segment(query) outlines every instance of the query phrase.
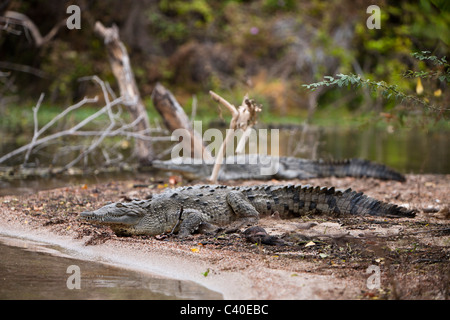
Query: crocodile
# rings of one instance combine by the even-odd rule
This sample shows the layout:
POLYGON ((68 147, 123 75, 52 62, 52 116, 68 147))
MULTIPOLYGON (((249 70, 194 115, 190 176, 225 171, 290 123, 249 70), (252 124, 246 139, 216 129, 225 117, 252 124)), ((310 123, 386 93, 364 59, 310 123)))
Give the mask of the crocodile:
POLYGON ((210 227, 238 224, 242 225, 246 223, 252 225, 257 223, 260 217, 270 215, 277 212, 281 219, 285 219, 310 214, 321 214, 333 216, 360 215, 384 216, 389 217, 415 217, 415 211, 399 206, 374 199, 351 189, 337 190, 333 187, 320 187, 296 185, 269 185, 232 187, 224 185, 196 185, 169 189, 164 192, 156 194, 145 200, 134 200, 127 202, 119 202, 106 205, 94 211, 80 213, 80 218, 91 223, 110 226, 117 235, 157 235, 165 233, 178 233, 181 238, 190 235, 202 225, 210 227))
MULTIPOLYGON (((404 175, 384 165, 361 159, 332 160, 328 161, 324 160, 313 160, 291 157, 279 157, 264 155, 244 155, 232 156, 225 158, 218 174, 218 180, 241 180, 239 179, 266 180, 274 179, 283 180, 320 178, 333 176, 340 177, 371 177, 383 180, 392 180, 404 182, 406 180, 404 175)), ((200 159, 184 158, 180 158, 182 157, 164 161, 154 160, 151 165, 155 168, 178 173, 190 180, 206 179, 210 177, 213 169, 214 164, 210 162, 205 162, 200 159)))

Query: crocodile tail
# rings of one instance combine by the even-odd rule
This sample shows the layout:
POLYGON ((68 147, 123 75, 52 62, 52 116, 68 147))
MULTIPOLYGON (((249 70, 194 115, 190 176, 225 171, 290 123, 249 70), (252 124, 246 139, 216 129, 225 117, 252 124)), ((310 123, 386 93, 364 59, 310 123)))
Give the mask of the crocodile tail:
POLYGON ((337 191, 335 195, 337 198, 336 207, 334 208, 334 212, 344 213, 352 215, 361 215, 384 216, 393 218, 408 217, 415 217, 416 211, 400 206, 375 199, 365 195, 361 192, 358 192, 348 189, 343 192, 337 191))
POLYGON ((382 164, 375 163, 371 161, 362 159, 347 159, 349 160, 337 161, 333 161, 329 163, 323 163, 323 165, 328 166, 330 175, 334 175, 338 177, 346 177, 346 176, 359 178, 364 177, 370 177, 379 179, 384 180, 393 180, 402 182, 406 181, 405 176, 398 172, 382 164))
POLYGON ((415 211, 407 208, 377 200, 365 195, 361 192, 354 191, 350 188, 346 190, 337 190, 333 187, 325 187, 305 185, 288 185, 286 186, 267 186, 253 187, 247 190, 249 200, 261 207, 262 213, 267 207, 267 210, 277 211, 281 214, 285 214, 295 216, 311 213, 315 213, 335 216, 356 215, 365 216, 363 215, 382 216, 395 218, 406 217, 415 217, 415 211), (264 194, 259 201, 252 200, 256 197, 255 192, 264 194), (268 203, 267 196, 273 199, 273 203, 268 203))

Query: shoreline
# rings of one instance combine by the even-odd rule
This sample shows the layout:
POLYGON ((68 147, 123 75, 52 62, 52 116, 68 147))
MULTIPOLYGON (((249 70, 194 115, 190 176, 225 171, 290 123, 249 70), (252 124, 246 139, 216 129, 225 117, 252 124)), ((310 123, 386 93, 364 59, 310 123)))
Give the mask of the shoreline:
POLYGON ((321 288, 326 290, 333 289, 345 290, 345 285, 336 283, 334 287, 329 286, 334 282, 331 276, 316 276, 307 274, 295 275, 295 281, 290 281, 294 278, 291 272, 280 270, 256 270, 250 267, 245 270, 233 271, 218 271, 206 261, 215 255, 203 248, 201 253, 193 253, 189 248, 176 246, 169 248, 165 247, 153 248, 140 247, 134 243, 119 241, 113 241, 93 246, 85 246, 83 240, 75 240, 70 237, 47 233, 38 230, 8 225, 8 229, 2 224, 0 228, 0 235, 12 238, 43 243, 48 245, 57 246, 62 249, 61 255, 66 255, 73 258, 104 263, 125 269, 171 279, 190 281, 222 294, 224 300, 307 299, 322 299, 320 292, 321 288), (265 291, 270 288, 278 292, 274 294, 265 291), (209 269, 210 271, 206 278, 202 273, 209 269), (295 294, 295 288, 301 289, 295 294))

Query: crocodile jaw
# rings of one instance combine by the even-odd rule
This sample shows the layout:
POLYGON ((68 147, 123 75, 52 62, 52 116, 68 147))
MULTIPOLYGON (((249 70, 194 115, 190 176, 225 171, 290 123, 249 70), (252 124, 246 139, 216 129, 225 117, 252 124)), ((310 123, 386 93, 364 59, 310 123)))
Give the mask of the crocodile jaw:
POLYGON ((119 203, 115 203, 107 205, 97 210, 83 212, 79 214, 80 219, 93 223, 97 223, 111 227, 115 233, 123 235, 135 234, 136 230, 135 228, 139 223, 145 214, 145 211, 137 205, 131 202, 124 205, 119 203))

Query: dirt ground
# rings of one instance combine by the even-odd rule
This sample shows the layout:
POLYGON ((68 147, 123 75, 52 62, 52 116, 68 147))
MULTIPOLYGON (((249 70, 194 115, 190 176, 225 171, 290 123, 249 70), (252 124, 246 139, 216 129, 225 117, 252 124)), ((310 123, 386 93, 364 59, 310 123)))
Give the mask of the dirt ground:
MULTIPOLYGON (((290 220, 281 220, 274 216, 261 219, 260 224, 268 233, 283 240, 284 245, 266 245, 247 239, 241 231, 216 236, 196 235, 192 239, 182 240, 172 236, 149 236, 118 237, 107 227, 94 225, 78 220, 78 212, 96 209, 107 203, 136 198, 146 198, 149 194, 162 192, 167 188, 194 183, 183 182, 179 177, 171 177, 158 182, 146 176, 140 179, 93 185, 79 185, 56 189, 25 196, 7 196, 0 198, 0 227, 15 229, 68 239, 81 244, 86 248, 99 248, 105 252, 109 250, 126 255, 133 253, 135 257, 147 257, 146 263, 159 263, 161 268, 171 269, 176 276, 198 282, 223 293, 225 299, 448 299, 450 295, 450 175, 408 175, 405 183, 367 179, 343 178, 327 178, 304 181, 270 181, 265 184, 305 184, 346 188, 350 187, 377 199, 418 209, 417 217, 396 219, 368 217, 345 217, 307 216, 290 220)), ((227 183, 235 185, 263 184, 256 181, 227 183)))

